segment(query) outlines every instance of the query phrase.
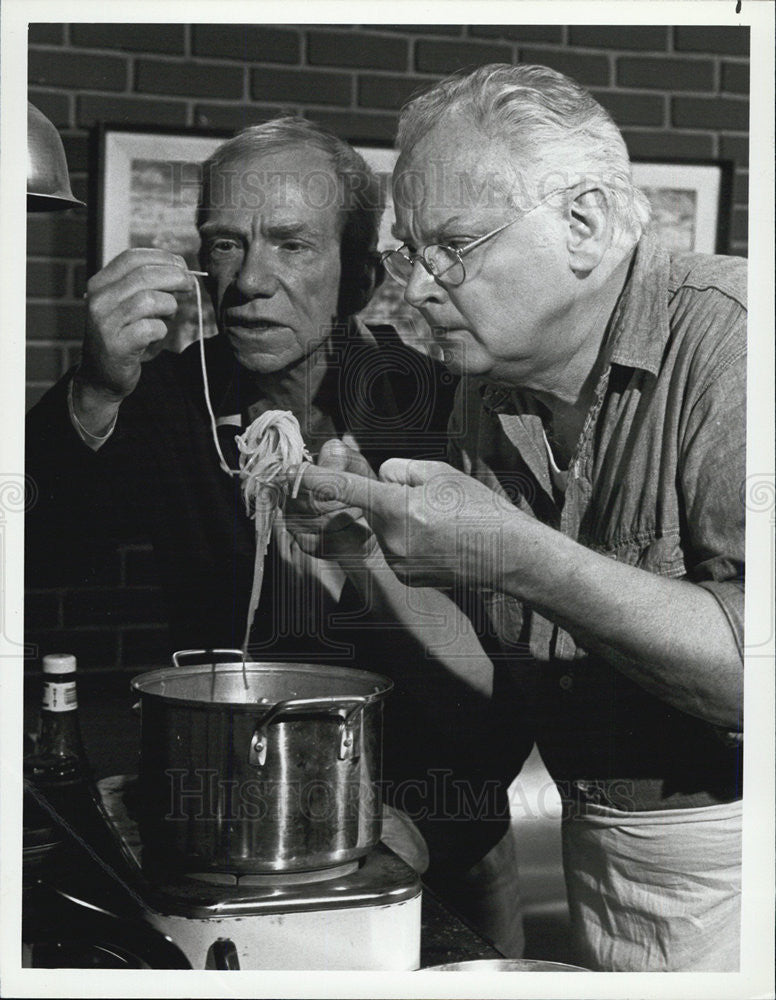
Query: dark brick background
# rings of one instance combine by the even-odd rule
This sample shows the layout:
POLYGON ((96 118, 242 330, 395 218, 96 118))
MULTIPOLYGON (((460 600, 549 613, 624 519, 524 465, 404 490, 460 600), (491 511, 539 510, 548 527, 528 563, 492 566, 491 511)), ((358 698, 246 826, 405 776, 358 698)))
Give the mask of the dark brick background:
MULTIPOLYGON (((542 62, 578 78, 615 117, 634 157, 731 159, 734 169, 729 250, 747 254, 749 29, 724 27, 504 25, 162 25, 104 24, 31 24, 29 35, 29 97, 61 129, 76 195, 87 198, 90 130, 104 121, 137 125, 231 129, 287 112, 304 114, 351 140, 392 140, 399 108, 414 93, 448 72, 490 61, 542 62)), ((132 547, 119 553, 103 586, 53 587, 27 595, 29 641, 46 650, 64 645, 78 654, 84 669, 140 666, 164 661, 164 628, 160 626, 152 563, 146 550, 132 547)), ((28 229, 28 401, 30 405, 77 359, 82 333, 88 233, 86 212, 32 216, 28 229)))

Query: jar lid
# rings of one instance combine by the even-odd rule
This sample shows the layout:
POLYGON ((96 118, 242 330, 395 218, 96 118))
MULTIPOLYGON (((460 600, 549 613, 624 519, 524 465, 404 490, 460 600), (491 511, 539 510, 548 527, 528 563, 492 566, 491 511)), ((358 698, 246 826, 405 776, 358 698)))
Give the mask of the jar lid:
POLYGON ((44 656, 42 662, 43 672, 51 674, 62 674, 71 673, 76 671, 76 659, 75 655, 66 653, 52 653, 44 656))

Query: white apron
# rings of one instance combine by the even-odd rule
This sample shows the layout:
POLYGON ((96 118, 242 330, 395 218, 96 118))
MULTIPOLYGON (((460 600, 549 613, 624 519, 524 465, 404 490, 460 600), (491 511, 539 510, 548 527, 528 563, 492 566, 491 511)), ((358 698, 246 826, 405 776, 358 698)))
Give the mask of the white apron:
POLYGON ((708 807, 627 813, 604 806, 586 804, 580 815, 565 819, 562 826, 564 867, 569 899, 574 960, 586 968, 604 971, 735 971, 739 969, 740 942, 741 848, 741 801, 708 807))

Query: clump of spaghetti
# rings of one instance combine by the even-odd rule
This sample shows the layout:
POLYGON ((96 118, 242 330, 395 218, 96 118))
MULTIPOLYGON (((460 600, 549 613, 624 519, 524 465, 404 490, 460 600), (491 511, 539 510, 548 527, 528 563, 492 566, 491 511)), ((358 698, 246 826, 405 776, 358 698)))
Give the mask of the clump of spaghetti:
POLYGON ((270 410, 257 417, 243 434, 235 437, 239 453, 239 474, 247 513, 255 521, 256 549, 253 581, 243 646, 246 652, 252 623, 260 598, 264 569, 264 561, 277 511, 284 504, 289 491, 288 476, 292 470, 297 469, 297 476, 291 494, 296 496, 304 464, 312 462, 312 457, 305 446, 297 419, 290 411, 270 410))

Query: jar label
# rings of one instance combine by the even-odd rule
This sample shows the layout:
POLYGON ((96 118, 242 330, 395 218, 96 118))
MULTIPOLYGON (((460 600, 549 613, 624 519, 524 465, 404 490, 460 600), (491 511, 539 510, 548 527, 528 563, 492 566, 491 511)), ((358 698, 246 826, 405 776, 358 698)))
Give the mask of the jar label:
POLYGON ((75 680, 63 683, 43 683, 42 709, 55 712, 69 711, 77 708, 77 693, 75 680))

